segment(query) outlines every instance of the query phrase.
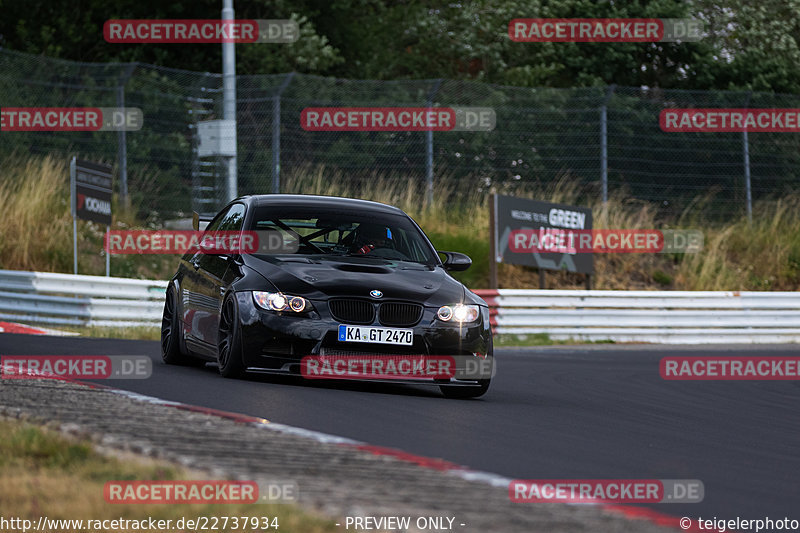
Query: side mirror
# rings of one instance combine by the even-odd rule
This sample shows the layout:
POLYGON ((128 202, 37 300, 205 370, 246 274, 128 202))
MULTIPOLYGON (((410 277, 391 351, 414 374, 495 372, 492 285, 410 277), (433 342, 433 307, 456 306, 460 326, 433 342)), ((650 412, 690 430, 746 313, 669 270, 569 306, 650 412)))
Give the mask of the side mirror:
POLYGON ((472 262, 471 258, 464 254, 456 252, 439 251, 439 253, 445 256, 445 259, 443 263, 445 269, 449 271, 463 271, 467 269, 471 266, 472 262))
POLYGON ((206 228, 213 218, 207 216, 201 215, 197 212, 192 212, 192 227, 194 231, 204 230, 206 228))

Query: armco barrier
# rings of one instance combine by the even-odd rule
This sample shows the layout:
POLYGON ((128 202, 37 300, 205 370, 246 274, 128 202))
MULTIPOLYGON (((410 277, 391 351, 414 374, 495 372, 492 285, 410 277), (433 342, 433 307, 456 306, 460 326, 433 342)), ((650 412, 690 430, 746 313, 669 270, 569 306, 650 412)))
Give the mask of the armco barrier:
MULTIPOLYGON (((544 333, 557 340, 566 339, 693 344, 706 343, 785 343, 800 342, 800 292, 750 292, 530 290, 501 289, 474 291, 490 304, 493 331, 497 334, 531 334, 544 333)), ((140 280, 95 276, 0 270, 0 320, 40 324, 92 326, 160 326, 166 281, 140 280)))
POLYGON ((91 326, 160 326, 167 281, 145 280, 96 276, 35 272, 0 270, 0 320, 28 323, 60 325, 91 326))
POLYGON ((720 343, 800 343, 800 292, 623 291, 587 290, 529 290, 501 289, 473 291, 487 301, 491 309, 491 323, 495 334, 546 334, 554 340, 574 339, 591 341, 600 340, 685 344, 720 343))

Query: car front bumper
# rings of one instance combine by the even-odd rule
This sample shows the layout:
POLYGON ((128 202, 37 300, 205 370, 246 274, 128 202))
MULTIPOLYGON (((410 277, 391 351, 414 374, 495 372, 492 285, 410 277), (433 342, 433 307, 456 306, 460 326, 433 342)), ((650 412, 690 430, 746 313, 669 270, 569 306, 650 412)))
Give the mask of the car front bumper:
MULTIPOLYGON (((326 300, 312 300, 315 311, 308 317, 264 310, 256 306, 249 291, 236 293, 242 332, 243 358, 246 367, 251 370, 277 371, 283 373, 300 374, 300 364, 303 357, 310 356, 466 356, 485 357, 492 354, 491 332, 488 308, 481 306, 479 320, 464 326, 442 322, 436 318, 437 308, 425 306, 421 320, 413 327, 392 329, 409 329, 413 331, 413 344, 409 346, 359 342, 343 342, 338 340, 338 328, 343 323, 334 319, 329 312, 326 300)), ((373 327, 386 327, 375 321, 373 327)))

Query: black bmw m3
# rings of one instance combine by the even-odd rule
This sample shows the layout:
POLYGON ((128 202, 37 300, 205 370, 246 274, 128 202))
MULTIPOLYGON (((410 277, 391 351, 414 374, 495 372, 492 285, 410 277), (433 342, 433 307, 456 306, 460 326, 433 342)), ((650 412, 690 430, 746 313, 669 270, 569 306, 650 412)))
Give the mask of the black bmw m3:
MULTIPOLYGON (((487 391, 493 369, 493 348, 487 303, 447 273, 470 267, 471 258, 457 252, 437 252, 418 225, 399 208, 374 202, 344 198, 300 195, 262 195, 241 197, 231 202, 207 224, 204 236, 216 232, 267 235, 280 241, 278 247, 219 251, 201 245, 197 252, 185 254, 167 289, 161 333, 162 358, 168 364, 215 361, 223 377, 241 377, 248 371, 304 375, 304 362, 311 361, 316 369, 334 361, 339 369, 366 356, 387 363, 378 373, 352 373, 358 379, 379 379, 439 386, 445 396, 457 398, 478 397, 487 391), (459 371, 435 374, 384 371, 415 367, 449 356, 459 371), (465 366, 483 371, 464 371, 465 366)), ((331 373, 329 377, 342 377, 342 373, 331 373)))

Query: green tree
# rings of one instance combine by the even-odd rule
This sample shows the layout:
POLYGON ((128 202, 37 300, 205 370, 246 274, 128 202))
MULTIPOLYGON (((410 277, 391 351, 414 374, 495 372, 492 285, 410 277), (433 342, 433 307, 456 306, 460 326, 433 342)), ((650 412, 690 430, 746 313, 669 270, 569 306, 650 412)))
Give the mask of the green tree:
POLYGON ((800 0, 761 0, 757 3, 740 2, 733 0, 692 0, 691 12, 706 22, 708 33, 706 40, 713 51, 713 60, 704 66, 709 73, 707 82, 697 88, 744 89, 800 94, 800 20, 800 0))
MULTIPOLYGON (((119 44, 105 42, 103 35, 103 24, 110 19, 220 19, 222 4, 221 0, 201 0, 164 2, 157 0, 83 0, 78 4, 54 0, 0 0, 0 46, 29 53, 87 62, 140 62, 190 70, 218 72, 221 68, 221 44, 119 44)), ((300 23, 301 37, 295 44, 254 43, 237 45, 238 72, 246 74, 285 72, 295 70, 299 72, 324 73, 342 60, 337 50, 330 45, 326 37, 315 30, 313 22, 301 14, 305 9, 304 5, 286 1, 255 0, 235 3, 236 19, 273 19, 292 18, 300 23)))
MULTIPOLYGON (((800 93, 800 0, 762 0, 757 3, 743 3, 738 0, 471 0, 239 0, 235 5, 237 18, 271 19, 292 18, 300 23, 302 38, 293 44, 253 44, 237 46, 237 72, 241 74, 267 74, 293 71, 354 79, 466 79, 529 87, 585 87, 609 84, 690 89, 747 89, 800 93), (507 25, 512 18, 549 18, 631 17, 698 18, 706 22, 707 34, 703 41, 691 43, 517 43, 508 38, 507 25)), ((0 46, 36 54, 82 61, 137 61, 190 70, 218 72, 221 64, 221 46, 217 44, 174 45, 109 44, 102 37, 103 22, 115 18, 220 18, 221 0, 178 0, 167 3, 156 0, 81 0, 80 5, 53 0, 0 0, 0 46)))

